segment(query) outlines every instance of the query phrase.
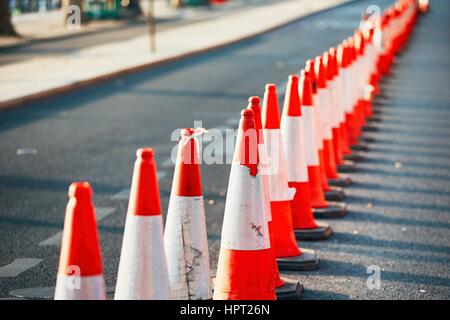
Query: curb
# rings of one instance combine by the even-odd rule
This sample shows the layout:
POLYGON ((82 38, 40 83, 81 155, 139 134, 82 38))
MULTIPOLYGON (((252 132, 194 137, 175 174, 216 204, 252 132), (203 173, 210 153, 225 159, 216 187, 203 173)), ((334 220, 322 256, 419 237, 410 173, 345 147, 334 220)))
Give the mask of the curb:
POLYGON ((46 90, 36 93, 0 102, 0 111, 21 107, 28 103, 35 102, 39 100, 59 95, 68 92, 88 87, 95 84, 120 77, 125 75, 150 69, 156 67, 168 64, 188 58, 215 51, 250 39, 261 35, 265 33, 274 31, 281 28, 297 22, 303 19, 347 5, 359 0, 349 0, 339 4, 313 12, 308 13, 304 15, 284 22, 278 25, 238 38, 215 45, 181 54, 174 57, 164 58, 160 60, 108 73, 103 75, 80 81, 75 82, 52 89, 46 90))

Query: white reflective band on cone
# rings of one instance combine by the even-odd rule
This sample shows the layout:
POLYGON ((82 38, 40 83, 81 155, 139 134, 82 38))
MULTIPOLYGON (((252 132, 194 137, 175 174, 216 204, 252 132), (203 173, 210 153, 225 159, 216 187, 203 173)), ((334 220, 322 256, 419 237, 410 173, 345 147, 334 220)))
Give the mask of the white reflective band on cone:
POLYGON ((58 274, 57 279, 54 300, 106 300, 105 289, 105 284, 104 280, 103 275, 87 276, 67 275, 63 274, 58 274))
POLYGON ((269 181, 268 177, 267 172, 269 161, 267 156, 265 144, 258 144, 258 155, 260 159, 259 166, 258 168, 261 175, 263 191, 263 203, 264 205, 263 210, 266 215, 268 223, 272 221, 271 207, 270 202, 269 185, 269 181))
POLYGON ((251 176, 247 167, 233 161, 231 169, 226 201, 222 231, 221 248, 232 250, 260 250, 270 248, 270 243, 267 220, 263 213, 262 179, 259 173, 255 176, 251 176))
POLYGON ((337 78, 334 79, 328 82, 328 88, 330 100, 330 107, 331 127, 334 128, 338 128, 340 123, 340 111, 338 95, 338 87, 337 78))
POLYGON ((283 116, 281 120, 281 132, 283 145, 284 147, 288 180, 290 182, 308 182, 308 175, 306 157, 306 150, 302 126, 301 116, 283 116))
POLYGON ((328 87, 326 89, 322 89, 323 91, 324 100, 323 109, 324 110, 322 120, 323 118, 322 126, 323 140, 328 140, 332 139, 333 116, 332 103, 332 93, 328 83, 328 87))
POLYGON ((303 140, 305 141, 306 163, 309 166, 315 166, 319 165, 318 151, 316 141, 316 136, 315 115, 314 108, 302 106, 302 118, 301 116, 303 131, 303 140))
POLYGON ((115 300, 156 300, 169 299, 169 286, 167 264, 164 249, 163 238, 162 215, 146 216, 127 215, 126 220, 117 280, 115 295, 115 300))
POLYGON ((264 139, 266 147, 266 152, 270 157, 271 161, 268 163, 270 164, 268 172, 269 184, 269 191, 270 201, 288 201, 292 200, 295 194, 295 188, 288 188, 288 179, 286 169, 286 163, 284 149, 281 138, 281 133, 280 129, 264 129, 264 139))
POLYGON ((341 70, 336 82, 336 96, 338 97, 337 102, 338 100, 339 116, 339 124, 344 123, 345 121, 345 100, 343 86, 343 79, 342 70, 341 70))
POLYGON ((183 196, 171 195, 169 205, 164 234, 164 245, 166 252, 170 290, 170 298, 174 300, 204 300, 212 298, 211 276, 207 238, 203 196, 183 196))
POLYGON ((323 150, 324 145, 323 144, 323 124, 325 112, 324 111, 324 97, 325 99, 324 93, 322 89, 318 89, 315 102, 314 110, 315 116, 316 138, 316 142, 318 150, 323 150))

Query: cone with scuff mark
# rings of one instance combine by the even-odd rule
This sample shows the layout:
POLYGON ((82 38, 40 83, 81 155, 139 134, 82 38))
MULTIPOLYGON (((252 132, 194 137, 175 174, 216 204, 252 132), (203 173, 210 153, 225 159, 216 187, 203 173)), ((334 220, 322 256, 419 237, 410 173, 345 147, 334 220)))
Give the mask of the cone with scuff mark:
POLYGON ((93 192, 89 182, 77 182, 70 185, 68 194, 69 200, 66 210, 58 272, 54 300, 106 300, 105 285, 103 274, 100 249, 96 222, 95 217, 95 210, 92 201, 93 192))
MULTIPOLYGON (((271 247, 273 258, 274 272, 276 292, 278 300, 292 299, 301 297, 302 287, 299 282, 287 279, 285 280, 280 277, 276 257, 281 253, 282 257, 285 252, 291 252, 294 248, 300 253, 295 241, 292 225, 291 212, 280 211, 280 206, 275 205, 270 196, 270 173, 269 168, 270 164, 268 157, 266 148, 267 144, 263 132, 261 114, 261 99, 257 96, 253 96, 248 99, 248 104, 247 109, 252 110, 254 114, 256 128, 257 132, 258 150, 260 158, 260 168, 261 170, 264 201, 268 215, 268 223, 271 247)), ((287 201, 287 205, 290 210, 290 201, 287 201)))
POLYGON ((169 299, 169 284, 167 266, 163 240, 163 226, 157 176, 157 170, 153 150, 149 148, 141 148, 136 152, 137 158, 135 163, 124 233, 116 286, 115 295, 115 300, 164 300, 169 299))
POLYGON ((218 300, 276 300, 273 263, 273 254, 270 247, 270 241, 267 217, 264 207, 264 203, 262 181, 258 166, 259 162, 257 136, 253 112, 249 110, 242 110, 228 186, 222 230, 221 243, 216 277, 215 281, 213 299, 218 300))
POLYGON ((198 149, 198 142, 196 138, 196 130, 191 128, 181 130, 181 138, 179 142, 178 150, 164 234, 164 245, 166 252, 170 290, 170 296, 172 300, 207 300, 212 298, 211 276, 204 205, 198 149))

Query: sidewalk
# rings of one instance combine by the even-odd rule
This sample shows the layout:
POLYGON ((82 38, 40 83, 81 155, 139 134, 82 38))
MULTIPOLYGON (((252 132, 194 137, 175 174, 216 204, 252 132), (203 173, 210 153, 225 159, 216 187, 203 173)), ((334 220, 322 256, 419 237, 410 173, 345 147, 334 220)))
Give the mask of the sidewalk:
POLYGON ((151 54, 149 50, 149 40, 148 35, 137 37, 124 41, 99 45, 74 51, 66 55, 54 57, 39 57, 11 64, 0 66, 0 85, 2 92, 0 99, 0 109, 10 107, 82 86, 91 85, 96 82, 126 73, 136 71, 160 63, 177 59, 235 42, 264 32, 277 27, 304 16, 349 1, 347 0, 328 0, 311 2, 306 0, 293 0, 258 6, 251 10, 237 11, 233 14, 218 17, 212 20, 202 21, 179 28, 164 30, 157 34, 157 53, 151 54))

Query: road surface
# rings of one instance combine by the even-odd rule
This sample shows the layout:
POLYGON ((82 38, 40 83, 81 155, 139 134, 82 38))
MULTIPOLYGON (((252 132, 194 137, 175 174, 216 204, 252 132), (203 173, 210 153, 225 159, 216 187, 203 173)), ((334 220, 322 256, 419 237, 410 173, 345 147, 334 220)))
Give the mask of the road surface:
MULTIPOLYGON (((59 250, 58 233, 62 228, 69 184, 74 181, 89 180, 95 191, 94 201, 101 218, 99 224, 105 276, 110 293, 114 290, 127 205, 126 190, 130 186, 136 149, 143 146, 153 146, 157 156, 163 209, 167 209, 173 169, 168 160, 175 142, 170 139, 173 129, 194 126, 194 120, 201 121, 204 128, 235 128, 242 108, 246 106, 247 97, 263 94, 264 85, 269 82, 283 84, 289 74, 298 72, 307 58, 313 57, 348 36, 357 27, 361 12, 374 1, 360 1, 310 16, 278 30, 217 51, 123 77, 87 88, 0 113, 0 297, 7 298, 17 294, 40 297, 49 296, 55 283, 59 250)), ((321 268, 315 272, 290 273, 305 285, 304 299, 450 299, 450 293, 450 149, 449 36, 447 31, 450 12, 446 1, 432 1, 432 11, 421 17, 408 46, 397 59, 390 77, 381 84, 383 96, 378 98, 375 105, 381 112, 378 132, 372 134, 376 140, 353 178, 355 182, 346 192, 350 213, 345 219, 329 221, 335 229, 335 236, 329 241, 299 243, 301 247, 316 249, 321 260, 321 268), (368 266, 378 266, 381 270, 381 289, 367 289, 368 266)), ((216 269, 229 165, 204 165, 202 171, 212 269, 216 269)), ((382 8, 391 1, 379 1, 382 8)))

